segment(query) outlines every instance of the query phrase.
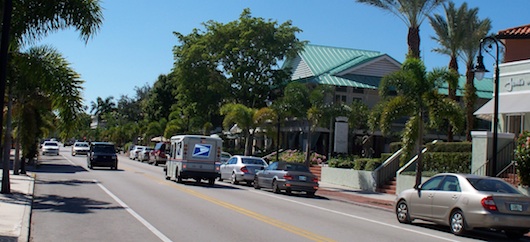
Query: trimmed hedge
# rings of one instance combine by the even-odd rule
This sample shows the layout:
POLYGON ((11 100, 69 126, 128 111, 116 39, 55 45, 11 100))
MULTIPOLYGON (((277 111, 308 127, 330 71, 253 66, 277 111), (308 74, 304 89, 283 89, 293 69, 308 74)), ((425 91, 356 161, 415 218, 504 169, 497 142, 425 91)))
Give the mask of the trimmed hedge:
POLYGON ((359 158, 354 161, 355 164, 354 167, 355 170, 361 170, 372 171, 376 169, 381 163, 381 160, 378 158, 359 158))
POLYGON ((471 153, 472 151, 472 143, 470 142, 439 142, 434 144, 430 143, 426 144, 427 149, 428 147, 428 152, 467 152, 471 153))
POLYGON ((424 158, 423 162, 424 166, 423 171, 441 172, 464 173, 471 173, 471 152, 428 152, 424 154, 424 158))
POLYGON ((352 159, 347 159, 333 158, 328 161, 328 165, 331 167, 337 168, 341 168, 352 169, 354 166, 354 160, 352 159))

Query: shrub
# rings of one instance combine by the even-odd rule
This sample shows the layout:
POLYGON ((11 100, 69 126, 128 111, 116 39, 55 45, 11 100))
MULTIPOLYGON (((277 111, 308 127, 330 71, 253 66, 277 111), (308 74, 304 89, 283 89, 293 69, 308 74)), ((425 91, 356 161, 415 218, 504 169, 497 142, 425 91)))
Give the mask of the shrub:
POLYGON ((337 158, 333 158, 328 161, 328 165, 331 167, 338 168, 343 168, 350 169, 354 168, 354 160, 352 159, 337 158))
MULTIPOLYGON (((297 150, 291 150, 280 154, 280 160, 288 162, 303 163, 304 163, 305 159, 305 152, 301 152, 297 150)), ((310 156, 310 164, 313 165, 319 165, 325 162, 326 160, 326 156, 313 152, 310 156)))
POLYGON ((524 131, 518 136, 515 152, 515 159, 517 163, 517 172, 520 180, 520 184, 526 186, 530 185, 530 131, 524 131))
POLYGON ((442 172, 465 173, 470 173, 471 169, 471 152, 428 152, 424 154, 424 158, 423 162, 424 166, 424 171, 430 171, 439 173, 442 172))
POLYGON ((376 169, 381 163, 381 160, 378 158, 358 158, 360 159, 356 159, 354 163, 355 164, 354 167, 355 170, 361 170, 372 171, 376 169))
POLYGON ((472 143, 470 142, 438 142, 436 143, 430 143, 426 144, 426 148, 427 147, 429 152, 472 152, 472 143))

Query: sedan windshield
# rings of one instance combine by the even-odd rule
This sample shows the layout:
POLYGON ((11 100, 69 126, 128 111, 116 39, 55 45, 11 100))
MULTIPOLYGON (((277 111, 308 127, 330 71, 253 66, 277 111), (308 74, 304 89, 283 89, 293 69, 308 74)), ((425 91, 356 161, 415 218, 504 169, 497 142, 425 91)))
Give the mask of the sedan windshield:
POLYGON ((309 172, 309 171, 308 167, 302 164, 287 164, 286 166, 286 170, 289 171, 294 171, 309 172))
POLYGON ((93 149, 94 152, 107 153, 115 153, 115 151, 113 146, 95 146, 93 149))
POLYGON ((469 178, 467 179, 474 188, 479 191, 490 192, 506 193, 515 194, 520 194, 520 192, 505 182, 499 180, 493 179, 473 178, 469 178))

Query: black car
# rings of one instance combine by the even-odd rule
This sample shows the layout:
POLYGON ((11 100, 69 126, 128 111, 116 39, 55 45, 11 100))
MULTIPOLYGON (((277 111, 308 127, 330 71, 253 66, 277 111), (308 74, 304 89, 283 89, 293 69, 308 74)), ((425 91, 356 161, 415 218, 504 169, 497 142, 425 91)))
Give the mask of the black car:
POLYGON ((118 164, 118 160, 114 144, 106 142, 92 142, 90 145, 90 149, 87 156, 87 165, 89 169, 94 169, 92 168, 96 166, 105 167, 109 167, 114 170, 117 170, 118 164))

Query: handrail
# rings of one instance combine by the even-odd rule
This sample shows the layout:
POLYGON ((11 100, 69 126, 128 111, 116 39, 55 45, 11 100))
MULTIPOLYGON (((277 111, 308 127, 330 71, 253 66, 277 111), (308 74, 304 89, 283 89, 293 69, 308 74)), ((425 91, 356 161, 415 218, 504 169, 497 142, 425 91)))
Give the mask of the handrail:
POLYGON ((514 155, 515 141, 512 141, 507 144, 498 151, 493 153, 495 154, 493 155, 497 155, 497 163, 495 168, 494 166, 494 172, 491 174, 498 174, 500 170, 504 169, 505 168, 510 165, 510 164, 514 159, 514 155))
POLYGON ((473 170, 472 174, 477 175, 485 175, 487 170, 486 170, 490 161, 488 159, 484 164, 474 171, 473 170))
POLYGON ((399 158, 403 151, 403 149, 401 148, 384 161, 380 166, 375 169, 373 173, 374 179, 376 182, 376 186, 378 187, 382 186, 386 182, 395 177, 395 173, 398 168, 399 170, 399 158))
POLYGON ((507 166, 498 173, 497 173, 496 177, 499 177, 510 168, 513 166, 515 167, 516 161, 511 161, 507 166))
MULTIPOLYGON (((396 175, 400 174, 405 171, 409 168, 414 164, 415 164, 417 159, 418 159, 418 155, 415 155, 412 159, 399 169, 396 173, 396 175)), ((423 155, 423 153, 427 152, 427 147, 426 147, 421 151, 423 155)), ((431 143, 434 144, 435 144, 439 141, 437 140, 435 140, 431 143)))

